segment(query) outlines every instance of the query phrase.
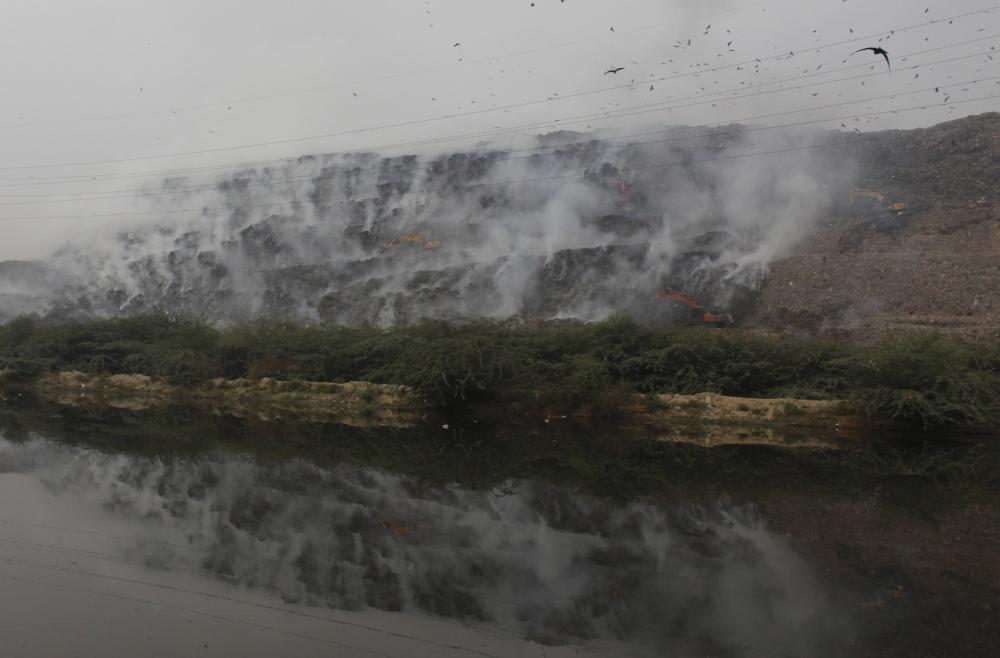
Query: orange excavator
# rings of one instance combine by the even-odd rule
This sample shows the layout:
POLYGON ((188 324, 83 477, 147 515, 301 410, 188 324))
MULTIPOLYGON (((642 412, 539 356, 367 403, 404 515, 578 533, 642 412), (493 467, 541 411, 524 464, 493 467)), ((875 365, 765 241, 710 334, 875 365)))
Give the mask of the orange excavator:
POLYGON ((716 327, 722 327, 730 325, 733 323, 732 317, 728 314, 713 313, 707 312, 703 306, 694 298, 681 292, 668 288, 663 288, 658 291, 657 296, 658 299, 664 299, 684 305, 690 308, 691 315, 691 319, 694 323, 702 325, 708 325, 716 327))

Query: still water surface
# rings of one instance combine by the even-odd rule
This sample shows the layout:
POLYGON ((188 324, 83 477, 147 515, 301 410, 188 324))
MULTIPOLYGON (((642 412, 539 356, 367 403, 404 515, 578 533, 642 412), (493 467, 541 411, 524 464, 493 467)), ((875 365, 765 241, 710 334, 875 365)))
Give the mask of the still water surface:
POLYGON ((542 481, 511 482, 485 490, 420 484, 403 476, 355 465, 313 463, 303 458, 261 460, 227 451, 181 456, 150 456, 65 443, 35 433, 27 440, 0 439, 0 600, 7 655, 32 656, 805 656, 842 655, 854 632, 845 610, 783 538, 770 532, 752 506, 603 502, 542 481))

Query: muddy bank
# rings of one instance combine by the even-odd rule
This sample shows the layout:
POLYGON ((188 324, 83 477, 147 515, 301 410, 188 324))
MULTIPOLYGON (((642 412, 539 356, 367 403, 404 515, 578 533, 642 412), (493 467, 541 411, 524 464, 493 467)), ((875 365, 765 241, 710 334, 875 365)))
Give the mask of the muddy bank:
MULTIPOLYGON (((447 422, 435 405, 408 387, 357 382, 335 383, 269 379, 214 379, 202 385, 188 387, 174 386, 162 379, 137 374, 93 375, 73 371, 47 374, 27 381, 13 381, 0 375, 0 387, 9 392, 27 394, 64 406, 105 408, 134 411, 157 410, 183 406, 261 420, 294 419, 333 422, 356 427, 404 427, 447 422)), ((578 423, 586 425, 611 420, 630 430, 640 430, 664 440, 713 445, 732 444, 793 445, 803 447, 837 447, 861 439, 870 425, 845 402, 784 398, 762 399, 733 397, 707 393, 695 395, 643 395, 620 392, 600 400, 545 400, 535 393, 517 394, 473 407, 473 413, 493 422, 504 419, 508 422, 540 420, 546 423, 578 423)))

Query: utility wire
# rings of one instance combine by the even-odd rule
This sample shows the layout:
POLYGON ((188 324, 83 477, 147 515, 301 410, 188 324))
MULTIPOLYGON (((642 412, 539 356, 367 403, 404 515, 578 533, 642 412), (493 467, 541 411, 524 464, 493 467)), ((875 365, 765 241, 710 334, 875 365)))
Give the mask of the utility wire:
MULTIPOLYGON (((424 74, 469 67, 471 64, 488 63, 520 56, 575 46, 616 37, 633 32, 654 30, 664 27, 675 27, 678 22, 672 21, 628 29, 620 29, 613 35, 606 33, 597 36, 524 50, 466 60, 462 63, 453 63, 446 65, 400 72, 355 80, 315 86, 307 88, 239 98, 230 98, 226 100, 225 105, 248 104, 273 98, 313 93, 333 88, 357 86, 376 81, 410 77, 424 74)), ((185 112, 192 113, 211 108, 218 108, 221 103, 215 103, 197 106, 177 107, 155 111, 120 113, 121 114, 8 123, 0 125, 16 127, 85 121, 99 121, 120 119, 138 116, 154 116, 185 112)), ((774 4, 781 0, 768 0, 754 5, 703 13, 689 17, 681 22, 685 25, 698 23, 704 18, 731 13, 736 13, 774 4)))
MULTIPOLYGON (((698 94, 653 104, 646 103, 617 110, 585 114, 505 128, 384 145, 361 150, 368 152, 387 149, 408 148, 479 137, 496 136, 535 128, 611 119, 696 106, 714 102, 724 102, 810 88, 816 86, 877 76, 881 73, 869 73, 806 84, 725 97, 728 93, 736 94, 756 86, 784 85, 794 81, 867 66, 862 64, 820 73, 816 72, 752 86, 748 86, 704 94, 698 94), (680 101, 699 99, 685 104, 680 101)), ((103 176, 99 180, 106 180, 200 171, 274 163, 294 162, 306 156, 208 167, 201 167, 115 176, 103 176)), ((900 95, 918 93, 930 89, 947 88, 995 79, 989 77, 960 83, 951 83, 921 90, 915 90, 845 103, 850 104, 896 97, 900 95)), ((911 65, 899 70, 912 70, 944 63, 982 56, 983 52, 958 57, 911 65)), ((71 184, 75 181, 60 177, 53 183, 37 181, 27 183, 0 183, 0 187, 33 187, 51 184, 71 184)), ((994 35, 908 54, 907 57, 998 37, 994 35)), ((802 110, 811 111, 833 107, 836 103, 802 110)), ((80 176, 81 182, 90 182, 99 178, 91 176, 80 176)), ((65 194, 86 194, 86 192, 66 192, 65 194)), ((739 122, 746 119, 733 119, 739 122)), ((550 147, 535 147, 541 149, 550 147)))
MULTIPOLYGON (((871 112, 793 122, 766 126, 750 127, 735 130, 702 132, 669 139, 659 139, 627 142, 629 146, 637 146, 687 141, 716 136, 732 136, 778 129, 852 120, 883 115, 925 110, 940 107, 940 102, 899 108, 888 108, 871 112)), ((46 205, 54 203, 82 202, 170 196, 182 193, 218 189, 218 183, 177 187, 160 191, 147 191, 139 189, 115 190, 88 193, 70 192, 61 194, 76 196, 65 199, 51 199, 52 194, 16 195, 0 196, 0 199, 22 198, 27 196, 44 198, 42 201, 10 201, 0 202, 0 206, 46 205), (103 194, 104 196, 78 196, 81 194, 103 194)), ((534 157, 543 149, 574 149, 580 151, 601 150, 609 141, 625 141, 637 136, 678 132, 692 132, 691 128, 675 128, 596 142, 592 140, 509 152, 491 161, 498 162, 522 160, 534 157), (530 153, 533 155, 512 155, 517 153, 530 153)), ((279 178, 255 179, 240 182, 240 188, 251 185, 271 187, 276 185, 316 179, 315 174, 279 178)), ((384 172, 380 167, 374 167, 351 171, 352 178, 384 172)), ((996 99, 998 94, 956 101, 946 104, 953 105, 996 99)), ((815 111, 818 107, 770 114, 796 114, 815 111)), ((822 109, 839 105, 873 101, 881 98, 871 98, 827 106, 822 109)), ((960 82, 953 85, 972 84, 968 82, 960 82)), ((716 126, 732 125, 731 121, 716 126)))
MULTIPOLYGON (((317 202, 296 200, 277 203, 231 205, 162 211, 124 212, 113 213, 8 217, 0 218, 0 221, 37 221, 71 219, 76 220, 122 217, 157 216, 166 216, 196 213, 206 214, 216 212, 241 209, 316 206, 317 202)), ((709 158, 693 159, 629 167, 622 167, 620 171, 635 171, 666 168, 758 157, 825 148, 839 149, 844 147, 887 140, 891 135, 836 143, 832 142, 780 149, 709 158)), ((508 186, 572 179, 582 177, 583 173, 570 173, 561 175, 512 180, 475 183, 463 186, 462 191, 487 187, 508 186)))
MULTIPOLYGON (((163 154, 83 161, 29 165, 11 165, 0 167, 0 171, 86 166, 163 159, 185 156, 227 152, 308 141, 418 125, 493 112, 524 107, 632 87, 633 83, 574 93, 541 99, 441 116, 431 117, 321 134, 246 144, 163 154)), ((782 54, 748 60, 741 62, 651 79, 653 82, 671 80, 692 75, 700 75, 754 63, 784 58, 791 56, 782 54)), ((890 32, 903 32, 936 24, 941 21, 958 19, 991 11, 1000 8, 999 4, 990 7, 890 30, 890 32)), ((809 46, 799 51, 816 51, 866 40, 879 36, 885 31, 820 46, 809 46)), ((794 54, 794 49, 789 52, 794 54)))
MULTIPOLYGON (((725 95, 730 93, 737 94, 753 88, 768 86, 781 85, 798 80, 806 79, 859 68, 872 67, 867 62, 855 65, 798 75, 783 79, 749 85, 672 99, 651 105, 647 103, 642 105, 624 109, 637 109, 671 104, 681 101, 725 95)), ((899 56, 903 61, 915 56, 998 38, 1000 33, 903 54, 899 56)), ((196 171, 209 169, 239 167, 255 164, 266 164, 295 161, 299 158, 284 158, 253 162, 253 161, 213 167, 197 167, 189 169, 196 171)), ((148 173, 123 175, 120 177, 128 177, 177 173, 187 171, 188 169, 174 169, 148 173)), ((937 60, 909 66, 904 68, 911 70, 921 67, 925 67, 956 60, 937 60)), ((433 138, 437 141, 468 138, 483 135, 481 131, 453 137, 433 138)), ((369 151, 397 147, 391 144, 382 146, 362 148, 356 150, 369 151)), ((400 143, 398 147, 424 144, 426 140, 400 143)), ((1 180, 36 180, 40 177, 30 176, 26 177, 0 179, 1 180)), ((61 176, 51 178, 60 182, 71 182, 73 177, 61 176)), ((504 130, 520 130, 527 127, 534 127, 543 124, 535 123, 524 126, 518 126, 504 130)), ((74 177, 88 181, 94 179, 92 175, 82 175, 74 177)), ((774 90, 772 92, 805 88, 805 86, 774 90)), ((604 111, 590 115, 581 115, 587 117, 603 115, 604 111)), ((968 58, 979 56, 980 52, 963 57, 968 58)), ((100 180, 109 180, 113 177, 99 176, 100 180)), ((552 120, 544 122, 546 124, 564 120, 552 120)), ((716 100, 726 101, 725 97, 716 100)), ((825 84, 825 81, 817 84, 825 84)), ((635 86, 641 86, 638 82, 635 86)), ((620 112, 625 110, 614 110, 620 112)))

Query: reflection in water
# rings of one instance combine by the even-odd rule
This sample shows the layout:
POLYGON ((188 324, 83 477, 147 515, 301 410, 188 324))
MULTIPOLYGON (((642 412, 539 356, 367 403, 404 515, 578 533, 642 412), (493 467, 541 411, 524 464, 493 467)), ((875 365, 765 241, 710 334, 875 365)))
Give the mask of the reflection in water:
POLYGON ((550 645, 601 639, 622 641, 654 651, 698 652, 702 655, 836 655, 847 639, 845 618, 827 598, 804 564, 746 508, 659 508, 643 503, 618 508, 548 485, 532 483, 490 491, 422 487, 394 475, 357 467, 322 468, 300 460, 266 464, 229 456, 169 460, 104 453, 38 439, 20 445, 0 440, 0 472, 23 473, 39 480, 58 499, 71 499, 93 513, 85 517, 91 531, 117 536, 117 558, 168 571, 197 571, 246 587, 279 594, 285 601, 350 610, 366 608, 432 615, 515 629, 521 636, 550 645))

